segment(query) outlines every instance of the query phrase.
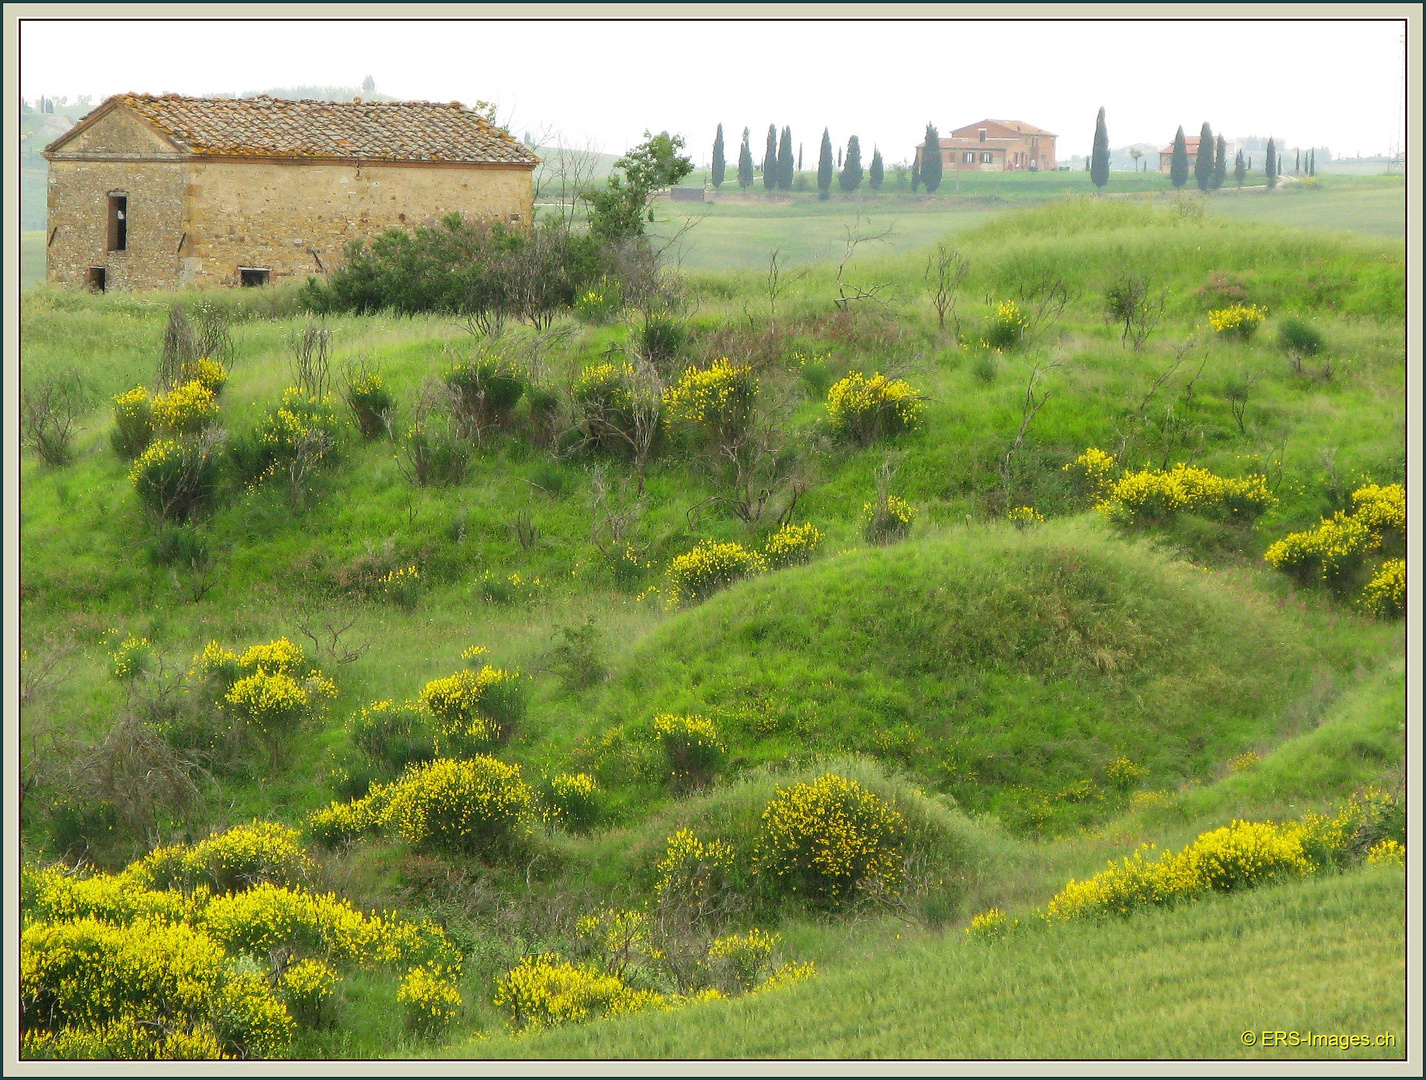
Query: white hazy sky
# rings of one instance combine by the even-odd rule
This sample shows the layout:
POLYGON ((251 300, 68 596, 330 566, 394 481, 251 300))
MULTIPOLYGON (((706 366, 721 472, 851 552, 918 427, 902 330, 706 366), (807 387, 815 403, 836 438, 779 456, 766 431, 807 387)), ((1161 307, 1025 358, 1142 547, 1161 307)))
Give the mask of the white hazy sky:
POLYGON ((929 119, 946 132, 985 117, 1021 119, 1057 133, 1061 158, 1089 151, 1097 108, 1105 106, 1111 145, 1170 142, 1178 124, 1194 135, 1205 120, 1229 138, 1272 134, 1286 145, 1324 145, 1340 156, 1392 149, 1402 128, 1402 22, 1361 20, 907 21, 766 20, 762 21, 380 20, 39 20, 21 23, 21 93, 29 101, 42 94, 103 97, 125 91, 198 95, 300 85, 356 85, 371 73, 380 92, 406 99, 494 101, 516 137, 557 128, 568 144, 587 141, 616 154, 639 141, 645 128, 682 133, 699 165, 707 161, 716 125, 722 122, 731 149, 746 125, 759 160, 768 124, 789 125, 813 161, 824 125, 839 146, 852 134, 881 147, 888 162, 909 158, 929 119))

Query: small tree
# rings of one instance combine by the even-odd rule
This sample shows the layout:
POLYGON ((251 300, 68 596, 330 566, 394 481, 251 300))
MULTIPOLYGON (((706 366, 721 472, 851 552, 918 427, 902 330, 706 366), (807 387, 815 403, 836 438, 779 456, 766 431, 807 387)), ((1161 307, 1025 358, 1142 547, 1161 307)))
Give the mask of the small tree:
POLYGON ((374 93, 375 87, 374 79, 371 75, 367 75, 362 82, 362 91, 364 95, 370 95, 374 93))
POLYGON ((1197 152, 1194 164, 1194 174, 1195 182, 1200 191, 1207 192, 1211 189, 1214 166, 1214 138, 1208 123, 1204 122, 1201 129, 1197 152))
POLYGON ((935 192, 942 178, 943 163, 941 155, 939 135, 934 124, 927 123, 920 173, 920 178, 928 194, 935 192))
POLYGON ((1226 156, 1226 139, 1219 133, 1216 142, 1213 177, 1211 186, 1215 190, 1220 189, 1226 178, 1227 163, 1226 156))
POLYGON ((855 191, 861 184, 863 177, 860 146, 858 136, 854 135, 850 137, 846 152, 845 163, 839 179, 841 189, 845 192, 855 191))
POLYGON ((1134 168, 1136 172, 1139 171, 1138 164, 1141 157, 1143 157, 1143 151, 1136 147, 1129 149, 1129 153, 1134 162, 1134 168))
POLYGON ((1090 173, 1092 181, 1097 188, 1103 188, 1107 183, 1109 176, 1109 145, 1105 120, 1105 109, 1101 106, 1098 112, 1093 142, 1090 173))
POLYGON ((790 127, 785 126, 782 130, 778 145, 777 162, 777 185, 780 190, 791 191, 795 175, 795 169, 791 142, 790 127))
POLYGON ((776 125, 770 125, 767 133, 764 158, 762 163, 763 183, 765 190, 770 192, 776 189, 778 180, 777 146, 778 140, 776 125))
POLYGON ((713 146, 711 168, 711 181, 715 189, 719 189, 725 178, 726 166, 723 126, 719 122, 713 146))
POLYGON ((1234 178, 1237 186, 1241 188, 1243 185, 1247 170, 1243 154, 1241 150, 1236 155, 1234 170, 1234 178))
POLYGON ((750 130, 745 127, 739 152, 738 171, 738 182, 741 189, 745 191, 752 186, 754 179, 754 171, 749 142, 750 136, 750 130))
POLYGON ((1189 168, 1187 148, 1183 129, 1181 124, 1177 130, 1173 145, 1170 170, 1171 185, 1176 188, 1182 188, 1187 180, 1189 168))
POLYGON ((818 179, 819 199, 826 200, 830 197, 830 189, 834 167, 829 130, 824 128, 818 166, 818 179))
POLYGON ((1274 141, 1270 138, 1266 147, 1265 175, 1268 187, 1272 188, 1276 186, 1278 174, 1278 165, 1276 148, 1274 141))
POLYGON ((616 161, 614 166, 623 173, 611 176, 605 188, 591 191, 587 198, 590 211, 590 229, 593 234, 605 240, 631 239, 643 235, 645 218, 654 193, 660 189, 672 187, 692 171, 692 160, 679 153, 685 146, 682 136, 670 136, 666 130, 655 136, 645 131, 645 140, 616 161))
POLYGON ((868 183, 873 192, 879 192, 884 182, 884 163, 878 147, 874 147, 874 154, 868 172, 868 183))

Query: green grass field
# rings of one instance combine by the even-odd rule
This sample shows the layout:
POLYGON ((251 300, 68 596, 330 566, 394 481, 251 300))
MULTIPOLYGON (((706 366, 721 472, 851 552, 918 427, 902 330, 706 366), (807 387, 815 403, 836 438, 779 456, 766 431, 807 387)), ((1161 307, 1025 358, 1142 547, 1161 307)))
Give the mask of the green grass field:
MULTIPOLYGON (((382 374, 397 399, 396 438, 362 441, 344 420, 336 462, 311 477, 244 478, 227 455, 210 510, 180 529, 145 514, 110 437, 113 395, 152 381, 172 302, 204 300, 231 312, 235 351, 218 418, 231 447, 255 430, 291 383, 292 337, 310 325, 288 289, 122 296, 32 287, 22 298, 22 384, 29 391, 76 370, 84 392, 69 465, 21 461, 22 856, 116 870, 151 848, 257 818, 302 827, 313 810, 361 795, 400 770, 359 749, 351 721, 370 702, 412 700, 480 644, 484 663, 520 671, 525 711, 493 751, 547 796, 557 774, 583 772, 598 781, 596 825, 588 832, 541 820, 488 860, 430 852, 387 832, 311 853, 313 887, 441 925, 463 958, 458 1015, 445 1033, 422 1039, 404 1029, 394 967, 343 968, 333 1026, 302 1029, 289 1052, 298 1057, 1334 1058, 1337 1049, 1245 1047, 1244 1029, 1394 1036, 1344 1056, 1399 1058, 1404 1045, 1402 875, 1389 865, 1323 871, 1124 918, 1046 925, 1034 917, 1054 893, 1148 843, 1176 849, 1229 822, 1325 815, 1368 786, 1398 793, 1404 781, 1404 627, 1362 607, 1360 585, 1401 542, 1393 534, 1334 590, 1291 579, 1263 563, 1269 544, 1350 506, 1356 488, 1405 480, 1405 274, 1398 181, 1327 177, 1316 189, 1215 197, 1201 216, 1167 199, 1058 199, 1081 178, 1057 173, 993 205, 984 189, 940 201, 719 203, 687 237, 680 340, 665 377, 729 356, 756 364, 755 414, 772 425, 774 449, 740 519, 737 487, 708 437, 670 423, 641 480, 622 455, 551 446, 527 400, 480 438, 464 480, 446 487, 410 483, 406 439, 416 401, 453 362, 496 351, 570 412, 581 371, 635 346, 633 323, 590 324, 562 314, 550 334, 515 325, 481 341, 441 316, 328 316, 337 389, 359 362, 382 374), (816 962, 812 981, 750 996, 512 1036, 494 987, 525 956, 597 957, 578 920, 613 907, 660 916, 660 863, 678 829, 731 850, 713 913, 668 932, 670 960, 752 926, 779 934, 778 959, 816 962), (898 883, 876 903, 829 908, 784 892, 763 868, 765 813, 780 791, 830 772, 853 779, 905 822, 898 883), (335 682, 336 697, 267 753, 220 707, 197 709, 191 659, 211 641, 239 650, 287 634, 335 682), (1256 521, 1189 514, 1131 529, 1107 522, 1067 466, 1088 446, 1115 452, 1125 470, 1193 463, 1229 478, 1263 475, 1271 503, 1256 521), (809 564, 762 573, 700 603, 671 607, 669 564, 704 540, 761 547, 796 490, 789 521, 813 523, 825 537, 809 564), (851 372, 906 378, 924 406, 919 429, 865 444, 839 437, 825 407, 830 388, 851 372), (1159 324, 1137 351, 1104 319, 1105 295, 1138 268, 1165 297, 1159 324), (879 302, 835 306, 837 233, 862 209, 898 233, 850 261, 851 280, 878 285, 879 302), (924 278, 927 248, 949 232, 970 266, 942 329, 924 278), (878 547, 862 528, 880 469, 916 512, 908 539, 878 547), (712 722, 719 750, 694 771, 660 742, 655 717, 696 712, 712 722), (1212 332, 1207 312, 1238 300, 1264 305, 1268 320, 1249 341, 1212 332), (1046 314, 1038 332, 998 350, 986 343, 999 302, 1046 314), (1311 323, 1325 347, 1296 366, 1277 341, 1290 315, 1311 323), (114 676, 114 652, 129 634, 151 643, 149 673, 128 683, 114 676), (969 918, 995 905, 1025 924, 999 942, 966 937, 969 918), (420 594, 404 609, 382 576, 414 565, 420 594), (764 272, 771 246, 790 261, 773 313, 764 272), (188 802, 155 781, 158 763, 193 782, 188 802), (1053 279, 1064 304, 1044 307, 1034 283, 1053 279), (1019 530, 1005 518, 1020 506, 1047 519, 1019 530)), ((672 995, 681 978, 646 955, 627 969, 630 987, 672 995)), ((32 281, 39 233, 24 237, 32 281)))

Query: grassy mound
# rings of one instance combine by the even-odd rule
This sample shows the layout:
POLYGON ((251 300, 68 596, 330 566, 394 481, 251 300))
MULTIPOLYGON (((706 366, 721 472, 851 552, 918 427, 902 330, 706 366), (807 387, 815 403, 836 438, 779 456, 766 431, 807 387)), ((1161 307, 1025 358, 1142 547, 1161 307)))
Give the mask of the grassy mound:
POLYGON ((933 782, 970 809, 993 811, 1012 824, 1072 826, 1113 809, 1119 788, 1171 786, 1207 776, 1265 736, 1291 732, 1314 679, 1326 675, 1323 657, 1268 603, 1143 546, 1114 539, 1088 521, 1059 523, 1020 535, 1008 529, 954 529, 921 543, 843 554, 810 566, 757 578, 665 623, 636 647, 594 707, 597 716, 628 718, 583 744, 607 769, 615 745, 650 742, 641 730, 656 712, 700 713, 715 718, 734 766, 848 751, 872 753, 933 782))

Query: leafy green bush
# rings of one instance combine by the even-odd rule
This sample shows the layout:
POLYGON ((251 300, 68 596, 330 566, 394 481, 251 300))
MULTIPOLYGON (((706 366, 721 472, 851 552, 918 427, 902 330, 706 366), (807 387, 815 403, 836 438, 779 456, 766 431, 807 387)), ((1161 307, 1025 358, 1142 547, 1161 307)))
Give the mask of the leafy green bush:
POLYGON ((427 420, 413 424, 408 430, 402 444, 406 477, 417 486, 452 486, 461 482, 467 471, 471 455, 470 445, 447 426, 427 420))
POLYGON ((411 764, 431 759, 435 756, 434 740, 427 723, 427 716, 416 703, 382 700, 368 705, 349 718, 347 728, 354 744, 382 773, 393 777, 411 764))
POLYGON ((902 497, 888 494, 883 498, 879 495, 877 500, 864 504, 861 515, 863 536, 869 544, 882 545, 893 543, 903 539, 909 535, 917 510, 902 497))
POLYGON ((454 395, 456 416, 462 421, 479 429, 489 425, 503 423, 518 402, 525 389, 524 381, 497 356, 486 356, 452 366, 441 375, 442 380, 454 395))
POLYGON ((597 821, 601 812, 600 788, 595 778, 587 773, 561 773, 549 778, 543 798, 549 816, 572 832, 581 833, 589 831, 597 821))
POLYGON ((385 816, 386 824, 419 850, 452 856, 491 859, 508 851, 531 812, 532 793, 521 778, 519 768, 482 754, 466 760, 444 758, 414 766, 392 786, 385 816))
POLYGON ((719 735, 713 721, 706 717, 662 714, 654 718, 653 730, 661 745, 670 771, 676 784, 683 786, 705 786, 726 752, 726 745, 719 735))
POLYGON ((342 394, 362 438, 369 440, 388 432, 395 412, 395 397, 385 379, 375 372, 361 370, 350 375, 342 394))
POLYGON ((996 311, 986 319, 983 332, 983 345, 998 352, 1013 348, 1021 341, 1029 324, 1018 304, 1013 301, 1002 301, 997 304, 996 311))
POLYGON ((1322 351, 1325 343, 1322 334, 1315 328, 1301 318, 1290 316, 1281 322, 1278 329, 1278 345, 1284 352, 1297 359, 1314 357, 1322 351))
POLYGON ((165 438, 151 443, 137 459, 130 472, 130 479, 143 507, 153 515, 182 523, 199 514, 211 504, 219 481, 219 463, 211 443, 206 440, 178 440, 165 438))

